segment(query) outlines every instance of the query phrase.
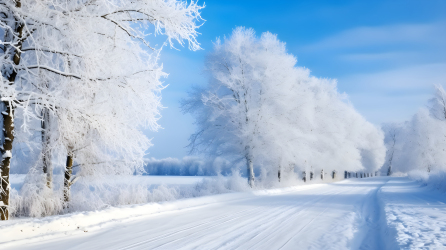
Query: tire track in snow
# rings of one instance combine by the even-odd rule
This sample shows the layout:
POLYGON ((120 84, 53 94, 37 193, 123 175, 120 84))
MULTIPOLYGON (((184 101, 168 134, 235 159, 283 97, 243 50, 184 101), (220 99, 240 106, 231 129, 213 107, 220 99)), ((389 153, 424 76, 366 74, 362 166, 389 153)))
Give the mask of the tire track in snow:
MULTIPOLYGON (((292 213, 296 211, 296 208, 290 205, 286 205, 288 209, 287 210, 287 214, 282 213, 280 218, 276 218, 276 217, 271 220, 268 218, 263 218, 260 220, 256 220, 254 224, 250 223, 246 223, 241 227, 248 227, 244 232, 246 233, 242 234, 238 233, 235 237, 231 237, 223 242, 223 243, 216 246, 212 246, 211 248, 222 248, 222 247, 231 249, 236 248, 240 248, 244 249, 248 246, 243 246, 250 243, 251 243, 256 236, 262 233, 265 233, 271 235, 275 233, 270 233, 272 230, 272 228, 268 226, 276 224, 277 225, 281 223, 282 221, 287 219, 288 214, 292 213), (262 230, 263 228, 267 228, 267 230, 262 230), (237 243, 242 242, 242 245, 237 243), (238 239, 238 241, 235 240, 238 239)), ((309 201, 299 205, 301 206, 303 211, 307 205, 313 201, 309 201)), ((333 194, 333 191, 330 191, 323 193, 324 195, 329 194, 333 194)), ((207 242, 211 242, 222 236, 218 236, 213 239, 207 242)), ((237 228, 231 228, 230 227, 231 231, 236 231, 237 228)), ((286 196, 290 196, 290 193, 285 195, 281 195, 280 197, 286 196)))
MULTIPOLYGON (((225 227, 224 229, 212 234, 217 234, 217 238, 221 238, 221 235, 228 231, 232 232, 236 231, 239 235, 240 231, 246 227, 258 227, 253 225, 259 224, 255 222, 259 222, 267 220, 271 223, 275 222, 277 218, 276 216, 284 213, 287 209, 288 205, 283 206, 273 208, 275 211, 271 211, 272 206, 266 209, 262 206, 248 211, 252 212, 240 215, 235 218, 224 221, 217 223, 217 225, 215 221, 210 222, 216 224, 193 232, 190 234, 181 237, 169 242, 164 243, 160 245, 155 246, 151 246, 151 248, 156 248, 165 247, 170 244, 177 245, 179 241, 186 239, 186 242, 181 242, 182 248, 186 248, 190 249, 194 247, 190 243, 190 241, 196 242, 195 238, 191 237, 192 236, 198 235, 197 239, 198 238, 202 238, 200 234, 201 232, 221 226, 230 222, 236 221, 235 225, 225 227), (262 209, 263 213, 258 213, 257 209, 262 209), (237 220, 240 218, 250 218, 247 220, 237 220)), ((151 240, 140 242, 134 245, 122 249, 129 249, 137 246, 146 245, 151 243, 156 240, 152 239, 151 240)), ((260 196, 253 199, 256 199, 260 198, 258 197, 273 198, 273 199, 278 196, 260 196)), ((325 194, 323 195, 336 193, 337 192, 331 190, 322 194, 325 194)), ((198 225, 195 228, 209 224, 209 223, 198 225)), ((290 193, 278 195, 281 196, 288 195, 290 193)), ((206 235, 206 239, 209 239, 210 235, 206 235)), ((212 242, 212 240, 207 240, 207 243, 212 242)), ((234 237, 230 237, 230 241, 234 239, 234 237)), ((310 201, 303 204, 311 203, 313 201, 310 201)), ((168 237, 172 235, 167 235, 169 236, 163 237, 163 239, 168 237)), ((240 235, 237 238, 243 237, 243 235, 240 235)), ((252 199, 247 199, 248 203, 252 199)), ((229 216, 233 217, 235 215, 231 214, 229 216)), ((198 245, 203 246, 203 242, 198 245)), ((207 248, 212 248, 212 247, 207 245, 207 248)), ((249 230, 243 230, 246 231, 251 231, 249 230)), ((158 240, 163 240, 161 239, 155 239, 158 240)))
MULTIPOLYGON (((206 235, 206 242, 201 242, 199 246, 206 245, 207 249, 218 248, 241 248, 245 249, 247 248, 246 244, 252 243, 253 239, 257 237, 258 235, 266 232, 270 235, 276 235, 273 233, 268 233, 279 227, 283 221, 287 221, 294 216, 306 209, 307 204, 314 203, 327 197, 320 197, 303 203, 298 205, 300 209, 295 208, 294 203, 286 205, 286 209, 278 214, 280 217, 272 216, 267 217, 260 215, 253 219, 253 223, 244 221, 237 223, 237 226, 228 227, 221 231, 206 235), (233 232, 237 232, 237 235, 233 236, 229 236, 225 233, 226 231, 233 232), (213 242, 217 242, 217 238, 221 243, 217 245, 209 245, 213 242), (228 238, 226 240, 222 240, 222 233, 224 238, 228 238), (271 229, 270 225, 277 225, 271 229), (237 244, 238 242, 242 242, 242 244, 237 244), (239 232, 243 230, 243 234, 239 232), (267 227, 267 230, 262 230, 267 227)), ((333 191, 329 191, 318 195, 328 195, 337 194, 340 192, 333 191)), ((188 245, 182 248, 192 249, 195 245, 188 245)), ((265 211, 270 215, 271 211, 265 211)), ((290 196, 290 194, 280 196, 290 196)))
POLYGON ((360 241, 356 241, 356 244, 359 243, 358 249, 364 250, 371 249, 385 249, 381 244, 383 236, 383 232, 381 231, 385 225, 385 215, 383 207, 380 206, 380 202, 378 196, 378 194, 381 190, 388 182, 387 180, 376 188, 376 189, 369 192, 364 200, 361 204, 359 211, 361 211, 360 215, 361 221, 360 225, 362 225, 361 230, 354 235, 359 239, 362 238, 360 241))
POLYGON ((226 247, 230 247, 232 245, 236 245, 236 243, 242 242, 242 244, 235 247, 245 249, 245 247, 240 247, 251 242, 261 234, 265 232, 264 228, 269 232, 278 227, 277 225, 282 223, 284 221, 288 220, 289 216, 291 216, 297 212, 300 213, 305 208, 299 210, 288 205, 286 207, 287 209, 278 213, 278 217, 274 216, 270 216, 274 218, 267 218, 261 216, 262 220, 255 220, 256 224, 250 223, 243 223, 240 227, 236 228, 229 228, 233 231, 237 231, 242 228, 246 228, 243 234, 239 234, 235 237, 232 237, 225 241, 219 244, 214 248, 226 247), (238 239, 238 241, 235 240, 238 239))
MULTIPOLYGON (((219 223, 192 233, 182 237, 155 247, 152 249, 156 249, 165 245, 174 243, 180 240, 188 238, 190 236, 195 235, 209 229, 217 227, 229 222, 234 221, 239 218, 244 216, 240 216, 237 218, 233 218, 219 223)), ((276 211, 272 214, 271 214, 266 210, 268 209, 262 209, 269 214, 268 217, 273 217, 277 214, 278 214, 282 213, 280 211, 276 211)), ((250 218, 248 222, 248 225, 251 221, 255 221, 258 220, 259 217, 262 217, 262 214, 259 214, 255 216, 257 217, 250 218)), ((238 227, 239 228, 234 228, 235 230, 239 230, 244 226, 246 225, 246 221, 244 222, 242 226, 238 227)), ((278 210, 282 210, 285 206, 281 206, 283 207, 278 208, 278 210)), ((240 224, 241 222, 237 223, 240 224)))
MULTIPOLYGON (((290 218, 288 219, 283 223, 284 222, 278 223, 276 223, 276 226, 272 229, 275 231, 282 229, 282 231, 288 229, 288 225, 295 223, 295 221, 299 219, 298 217, 302 212, 306 212, 308 209, 307 205, 309 204, 313 204, 317 203, 322 200, 326 199, 326 197, 322 197, 318 198, 314 199, 316 200, 311 200, 303 204, 302 205, 300 210, 290 218), (273 229, 278 229, 276 230, 273 229)), ((252 246, 247 249, 252 249, 260 244, 265 242, 266 243, 274 239, 274 235, 270 234, 264 238, 256 243, 252 246)), ((335 195, 341 193, 342 191, 338 192, 328 192, 321 195, 327 195, 327 194, 331 195, 335 195)))
POLYGON ((242 217, 240 214, 242 214, 248 211, 253 210, 257 210, 261 208, 254 208, 252 209, 248 209, 238 212, 234 214, 230 214, 222 216, 215 218, 211 218, 210 221, 204 223, 200 223, 196 225, 188 227, 185 228, 171 233, 166 234, 153 238, 152 239, 139 242, 120 249, 122 250, 129 249, 139 246, 143 244, 152 242, 160 240, 167 238, 171 236, 174 236, 183 232, 191 230, 196 228, 214 223, 216 221, 228 218, 232 218, 230 220, 242 217))
MULTIPOLYGON (((279 250, 284 248, 289 242, 301 233, 303 229, 304 229, 310 224, 317 218, 320 218, 321 215, 324 214, 329 207, 327 206, 323 211, 316 215, 307 223, 296 233, 286 241, 283 245, 278 248, 279 250)), ((336 196, 330 196, 332 197, 328 199, 331 200, 335 199, 336 196)), ((342 190, 338 192, 335 194, 339 194, 345 191, 346 190, 342 190)))

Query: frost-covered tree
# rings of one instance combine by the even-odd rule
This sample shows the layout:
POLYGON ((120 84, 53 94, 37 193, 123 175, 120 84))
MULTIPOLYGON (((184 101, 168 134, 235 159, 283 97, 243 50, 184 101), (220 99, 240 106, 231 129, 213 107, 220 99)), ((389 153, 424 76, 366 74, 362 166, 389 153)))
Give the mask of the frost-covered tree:
MULTIPOLYGON (((415 170, 420 170, 424 172, 439 171, 446 171, 446 113, 446 97, 445 92, 442 86, 435 86, 435 93, 433 98, 429 101, 430 104, 428 109, 424 108, 420 109, 410 120, 400 125, 396 128, 397 134, 397 141, 393 144, 387 144, 388 149, 387 154, 387 159, 391 159, 392 172, 399 172, 406 173, 415 170)), ((386 141, 392 141, 392 133, 386 133, 386 141)), ((382 168, 388 168, 388 162, 382 168)))
POLYGON ((316 170, 328 172, 341 168, 351 170, 365 169, 374 170, 381 166, 385 153, 381 131, 369 123, 346 102, 345 97, 337 92, 335 81, 313 77, 307 69, 295 66, 297 61, 293 55, 287 53, 285 44, 279 41, 276 36, 267 32, 256 38, 253 30, 239 27, 235 29, 230 37, 215 43, 214 50, 208 57, 206 67, 209 77, 209 84, 201 88, 196 88, 182 105, 185 112, 190 112, 195 116, 198 129, 190 138, 191 153, 200 152, 212 157, 223 155, 235 161, 245 161, 248 171, 248 180, 252 187, 254 179, 254 165, 260 166, 277 180, 285 177, 296 169, 308 172, 316 170))
POLYGON ((386 172, 387 176, 393 175, 392 174, 392 164, 397 156, 395 154, 399 154, 397 147, 398 146, 397 141, 397 136, 401 129, 401 125, 394 123, 390 123, 392 124, 385 124, 382 128, 385 134, 385 139, 384 141, 387 149, 385 162, 383 166, 383 170, 386 172))
POLYGON ((174 0, 139 0, 135 1, 111 0, 53 1, 17 0, 0 2, 0 28, 5 38, 0 44, 1 49, 2 79, 0 83, 0 91, 3 104, 3 126, 4 130, 1 168, 2 194, 2 219, 8 219, 7 209, 9 202, 9 176, 10 160, 15 151, 12 146, 22 144, 38 153, 39 162, 28 162, 47 173, 46 183, 51 186, 52 162, 66 158, 66 190, 72 182, 71 169, 73 162, 78 166, 80 175, 100 174, 131 173, 142 169, 144 153, 151 144, 140 129, 147 127, 158 129, 160 101, 160 92, 163 87, 160 78, 165 76, 157 62, 161 48, 156 49, 149 45, 148 29, 165 36, 172 47, 175 40, 182 45, 186 40, 193 51, 200 48, 196 39, 201 7, 197 3, 174 0), (34 149, 37 133, 41 143, 39 150, 34 149))
POLYGON ((278 116, 277 130, 287 131, 281 136, 275 134, 273 138, 280 138, 277 142, 289 144, 282 151, 283 159, 294 163, 297 167, 307 172, 318 170, 327 173, 335 170, 339 171, 346 170, 352 171, 365 170, 376 170, 382 163, 385 151, 382 141, 383 136, 379 129, 368 122, 348 103, 345 95, 338 93, 335 81, 312 77, 308 69, 297 67, 298 74, 294 85, 286 87, 281 100, 286 100, 286 105, 282 105, 282 115, 278 116), (279 123, 284 124, 280 127, 279 123))
POLYGON ((430 100, 430 112, 432 116, 441 121, 446 121, 446 93, 442 86, 440 85, 436 85, 435 88, 435 92, 434 96, 435 97, 430 100))
POLYGON ((262 74, 261 69, 256 67, 257 61, 256 57, 261 45, 258 42, 252 29, 236 28, 230 39, 225 39, 223 45, 219 39, 215 44, 214 52, 208 56, 207 69, 211 75, 210 83, 206 89, 197 89, 191 98, 183 103, 183 110, 197 114, 197 123, 200 127, 198 132, 191 136, 191 152, 204 151, 212 155, 218 155, 229 154, 234 155, 239 159, 246 159, 249 183, 252 187, 254 180, 254 172, 253 168, 255 153, 260 142, 259 130, 260 120, 264 118, 260 114, 261 109, 260 102, 263 88, 257 78, 262 74))

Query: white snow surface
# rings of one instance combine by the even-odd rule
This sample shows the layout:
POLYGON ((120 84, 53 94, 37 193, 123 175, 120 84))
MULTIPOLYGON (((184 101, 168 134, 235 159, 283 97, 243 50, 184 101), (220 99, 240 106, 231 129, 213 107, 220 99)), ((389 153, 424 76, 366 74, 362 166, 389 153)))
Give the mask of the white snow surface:
POLYGON ((414 181, 409 182, 405 179, 391 179, 382 189, 382 201, 385 205, 385 212, 388 224, 393 230, 393 237, 395 237, 400 248, 405 249, 446 249, 446 193, 439 192, 431 187, 419 188, 419 183, 414 181))
POLYGON ((249 192, 239 192, 166 202, 108 208, 100 211, 75 213, 36 219, 27 218, 10 220, 0 224, 0 249, 401 249, 446 249, 446 194, 427 187, 421 187, 419 183, 404 177, 374 177, 362 179, 351 179, 333 183, 304 185, 287 188, 249 192))

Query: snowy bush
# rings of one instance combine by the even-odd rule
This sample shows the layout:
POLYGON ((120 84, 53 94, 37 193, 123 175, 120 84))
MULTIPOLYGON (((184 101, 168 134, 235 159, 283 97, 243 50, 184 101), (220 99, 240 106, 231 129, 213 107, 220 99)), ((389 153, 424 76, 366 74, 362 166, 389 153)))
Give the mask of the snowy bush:
POLYGON ((23 216, 40 217, 49 215, 60 214, 63 210, 63 193, 61 188, 57 189, 50 189, 46 184, 46 175, 38 171, 33 168, 26 177, 23 185, 19 191, 12 189, 10 211, 12 217, 23 216))

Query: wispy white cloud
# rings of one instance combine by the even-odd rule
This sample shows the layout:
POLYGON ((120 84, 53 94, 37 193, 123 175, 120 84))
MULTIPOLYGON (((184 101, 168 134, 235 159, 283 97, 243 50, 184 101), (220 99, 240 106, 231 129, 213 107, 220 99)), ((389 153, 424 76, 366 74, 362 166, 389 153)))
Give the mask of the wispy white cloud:
POLYGON ((398 92, 403 93, 423 89, 430 89, 435 84, 446 84, 446 63, 438 63, 434 64, 419 65, 408 67, 391 70, 376 72, 372 73, 354 74, 343 77, 338 80, 349 89, 349 92, 379 92, 383 94, 398 92))
POLYGON ((410 60, 417 59, 421 58, 425 56, 425 54, 420 52, 405 52, 407 51, 401 52, 403 51, 397 52, 393 51, 393 52, 371 53, 351 53, 343 54, 339 55, 339 59, 346 61, 356 62, 359 61, 379 61, 400 60, 410 60))
POLYGON ((346 48, 357 48, 374 46, 398 44, 422 44, 439 46, 443 46, 446 42, 446 22, 435 22, 437 23, 423 24, 405 24, 391 25, 372 27, 360 27, 349 29, 328 37, 305 47, 308 50, 326 50, 346 48))
POLYGON ((359 111, 369 120, 377 124, 392 121, 403 121, 409 119, 420 107, 424 107, 431 96, 433 92, 433 85, 440 84, 446 87, 446 63, 419 65, 403 68, 372 73, 368 73, 348 75, 340 78, 338 84, 340 90, 348 93, 350 100, 359 111))
POLYGON ((398 24, 373 27, 358 27, 346 30, 322 39, 299 50, 309 56, 324 58, 326 61, 321 61, 324 68, 333 68, 332 72, 337 73, 339 90, 344 91, 350 96, 350 100, 357 109, 369 120, 377 124, 388 121, 401 121, 409 118, 421 107, 425 106, 432 93, 434 84, 446 85, 446 21, 423 24, 398 24))
POLYGON ((421 92, 423 93, 400 95, 386 95, 374 93, 361 92, 363 93, 354 93, 349 95, 349 100, 354 104, 355 108, 371 122, 377 125, 390 122, 401 122, 409 120, 419 109, 427 105, 427 101, 433 94, 421 92))

